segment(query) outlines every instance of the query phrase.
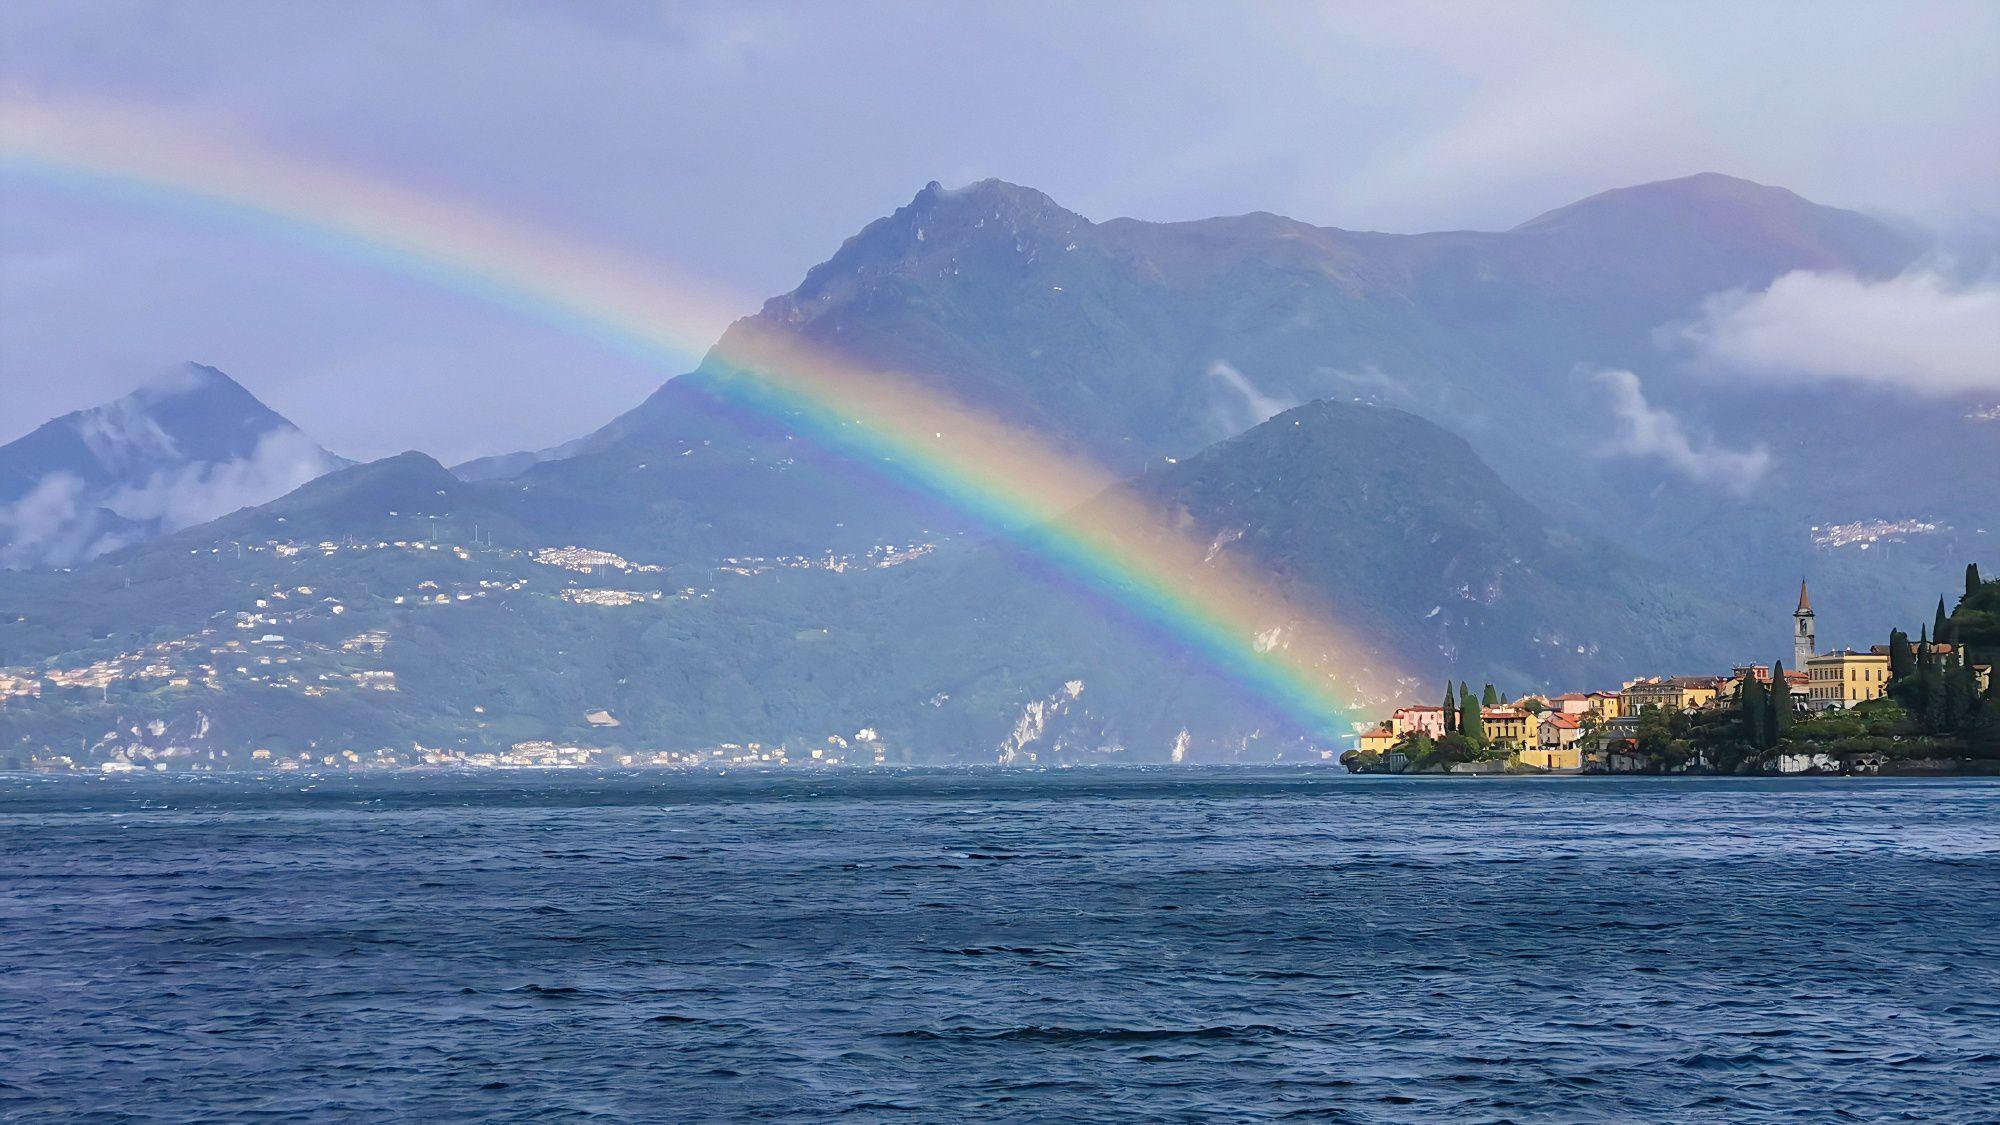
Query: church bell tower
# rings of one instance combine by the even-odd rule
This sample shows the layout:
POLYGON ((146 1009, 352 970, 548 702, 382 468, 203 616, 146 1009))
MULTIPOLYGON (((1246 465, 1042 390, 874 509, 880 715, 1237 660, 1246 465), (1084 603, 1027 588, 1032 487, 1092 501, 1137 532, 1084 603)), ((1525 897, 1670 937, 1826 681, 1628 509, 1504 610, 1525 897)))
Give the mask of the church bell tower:
POLYGON ((1814 616, 1805 582, 1802 580, 1798 606, 1794 614, 1796 624, 1795 631, 1795 658, 1793 668, 1803 670, 1807 662, 1816 652, 1814 616))

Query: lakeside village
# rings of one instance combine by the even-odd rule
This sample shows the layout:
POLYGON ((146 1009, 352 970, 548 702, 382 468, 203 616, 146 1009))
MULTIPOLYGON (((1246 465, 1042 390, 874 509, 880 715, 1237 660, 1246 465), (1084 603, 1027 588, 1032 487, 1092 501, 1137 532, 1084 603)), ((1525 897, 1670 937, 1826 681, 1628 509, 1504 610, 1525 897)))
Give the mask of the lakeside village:
POLYGON ((1490 683, 1476 695, 1466 683, 1447 684, 1438 705, 1405 707, 1360 734, 1358 746, 1339 757, 1348 770, 1359 773, 1571 774, 1600 773, 1852 774, 1969 772, 2000 773, 2000 678, 1992 673, 2000 658, 2000 580, 1982 582, 1976 565, 1967 565, 1965 593, 1949 615, 1941 598, 1933 621, 1913 639, 1895 629, 1884 645, 1819 652, 1811 595, 1802 582, 1794 619, 1792 664, 1743 664, 1722 675, 1668 675, 1633 679, 1617 691, 1525 695, 1508 701, 1490 683))

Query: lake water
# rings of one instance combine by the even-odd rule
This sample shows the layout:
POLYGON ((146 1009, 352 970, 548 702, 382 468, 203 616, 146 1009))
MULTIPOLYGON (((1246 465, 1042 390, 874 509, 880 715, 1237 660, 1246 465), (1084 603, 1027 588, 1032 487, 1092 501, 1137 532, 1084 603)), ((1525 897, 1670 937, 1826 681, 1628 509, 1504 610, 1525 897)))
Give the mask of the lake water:
POLYGON ((0 777, 0 1115, 14 1119, 501 1118, 1228 1119, 1344 1115, 1354 1120, 1982 1118, 2000 1117, 2000 783, 1990 781, 1349 778, 1314 769, 1001 773, 112 779, 0 777))

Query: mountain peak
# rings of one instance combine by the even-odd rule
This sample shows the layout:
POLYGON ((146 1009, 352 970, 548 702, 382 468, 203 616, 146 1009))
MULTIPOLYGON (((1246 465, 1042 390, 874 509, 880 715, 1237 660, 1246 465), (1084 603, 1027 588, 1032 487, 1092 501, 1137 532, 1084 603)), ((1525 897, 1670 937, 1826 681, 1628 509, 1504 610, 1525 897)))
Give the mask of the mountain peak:
POLYGON ((844 243, 832 257, 811 269, 797 291, 766 303, 765 314, 796 325, 814 320, 831 308, 904 280, 951 276, 978 265, 1031 261, 1060 252, 1090 222, 1039 191, 990 177, 954 190, 933 180, 894 213, 872 222, 844 243))
POLYGON ((217 368, 188 362, 155 375, 112 402, 67 414, 0 448, 0 566, 68 565, 150 536, 199 523, 240 507, 268 500, 342 463, 217 368))
POLYGON ((1543 214, 1515 228, 1513 233, 1527 237, 1578 241, 1612 254, 1657 254, 1662 247, 1679 256, 1727 252, 1759 264, 1758 274, 1782 264, 1789 269, 1841 269, 1869 275, 1889 275, 1906 266, 1921 250, 1921 244, 1868 216, 1812 202, 1789 190, 1712 172, 1610 190, 1543 214))
POLYGON ((1523 231, 1584 223, 1625 222, 1652 217, 1683 216, 1699 210, 1755 211, 1767 214, 1809 209, 1823 209, 1789 190, 1715 172, 1702 173, 1608 190, 1536 216, 1514 229, 1523 231))

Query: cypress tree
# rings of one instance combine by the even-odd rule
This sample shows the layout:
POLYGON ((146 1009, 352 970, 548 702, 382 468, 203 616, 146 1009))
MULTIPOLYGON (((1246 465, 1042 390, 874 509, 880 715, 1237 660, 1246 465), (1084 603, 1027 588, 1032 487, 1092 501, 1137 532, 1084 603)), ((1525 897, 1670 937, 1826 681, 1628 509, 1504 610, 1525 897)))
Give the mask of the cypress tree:
POLYGON ((1941 594, 1938 600, 1934 622, 1931 631, 1931 637, 1934 642, 1944 643, 1948 626, 1944 600, 1941 594))
POLYGON ((1937 729, 1927 725, 1936 720, 1941 693, 1937 689, 1937 654, 1926 632, 1920 628, 1920 637, 1916 649, 1916 668, 1911 680, 1911 689, 1905 702, 1906 707, 1916 719, 1928 729, 1937 729))
POLYGON ((1443 715, 1443 728, 1445 733, 1455 733, 1458 729, 1458 713, 1457 702, 1453 692, 1451 683, 1448 679, 1444 692, 1442 705, 1443 715))
POLYGON ((1487 683, 1484 687, 1481 699, 1482 706, 1497 706, 1500 701, 1498 692, 1493 684, 1487 683))
POLYGON ((1981 584, 1977 563, 1967 563, 1965 577, 1965 597, 1969 598, 1973 596, 1981 584))
POLYGON ((1762 748, 1765 744, 1765 730, 1767 715, 1762 682, 1753 675, 1749 675, 1739 690, 1739 711, 1744 730, 1745 739, 1753 748, 1762 748))
POLYGON ((1899 629, 1892 629, 1889 640, 1889 681, 1892 686, 1909 675, 1914 669, 1914 658, 1909 646, 1908 636, 1899 629))
POLYGON ((1931 733, 1943 733, 1954 726, 1948 678, 1941 682, 1935 668, 1927 668, 1922 678, 1924 684, 1922 726, 1931 733))
POLYGON ((1476 744, 1485 745, 1486 739, 1479 701, 1468 689, 1461 698, 1461 733, 1476 744))
POLYGON ((1961 727, 1970 726, 1978 718, 1980 707, 1980 689, 1974 664, 1968 652, 1961 650, 1958 654, 1960 661, 1960 678, 1962 698, 1964 702, 1964 711, 1961 721, 1961 727))
POLYGON ((1765 733, 1770 744, 1775 745, 1782 740, 1792 724, 1793 716, 1789 686, 1785 679, 1784 665, 1779 661, 1773 666, 1773 677, 1769 703, 1769 716, 1765 733))

